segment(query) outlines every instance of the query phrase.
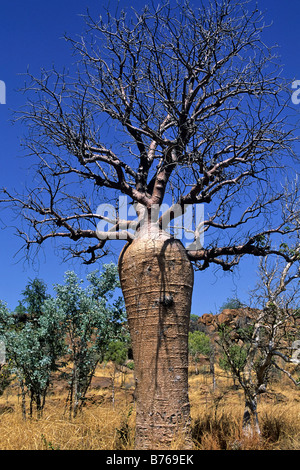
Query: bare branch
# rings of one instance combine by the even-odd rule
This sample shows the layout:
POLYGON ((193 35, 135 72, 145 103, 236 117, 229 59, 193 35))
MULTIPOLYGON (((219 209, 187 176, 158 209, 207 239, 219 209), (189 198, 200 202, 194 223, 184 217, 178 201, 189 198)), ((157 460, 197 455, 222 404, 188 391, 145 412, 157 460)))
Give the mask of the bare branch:
MULTIPOLYGON (((138 203, 150 211, 152 206, 170 202, 169 208, 157 223, 162 226, 167 218, 176 216, 171 205, 205 204, 207 215, 201 226, 195 227, 195 239, 205 231, 205 248, 189 252, 197 267, 203 269, 213 263, 228 269, 237 264, 244 254, 259 255, 272 251, 258 242, 259 238, 286 233, 284 226, 272 221, 282 194, 282 181, 297 159, 293 146, 296 138, 286 119, 287 102, 290 98, 285 81, 281 79, 274 51, 263 43, 261 35, 265 27, 261 13, 256 9, 246 10, 248 2, 226 0, 209 3, 208 8, 195 8, 187 1, 174 6, 167 2, 157 7, 145 7, 140 13, 134 10, 122 11, 116 19, 108 9, 106 15, 93 19, 89 13, 85 16, 86 32, 77 38, 66 38, 78 62, 70 71, 42 70, 39 78, 27 73, 27 105, 17 116, 27 125, 28 133, 25 145, 29 156, 37 161, 37 178, 32 180, 28 194, 20 195, 6 190, 3 201, 21 209, 24 220, 35 235, 27 233, 26 240, 39 244, 53 237, 77 242, 95 238, 97 221, 96 210, 102 202, 116 200, 119 193, 128 196, 132 204, 138 203), (263 216, 271 223, 266 229, 263 216)), ((74 256, 101 252, 103 245, 96 242, 91 248, 70 251, 74 256)), ((116 238, 127 236, 123 231, 116 238)), ((295 212, 291 207, 290 220, 295 212)))

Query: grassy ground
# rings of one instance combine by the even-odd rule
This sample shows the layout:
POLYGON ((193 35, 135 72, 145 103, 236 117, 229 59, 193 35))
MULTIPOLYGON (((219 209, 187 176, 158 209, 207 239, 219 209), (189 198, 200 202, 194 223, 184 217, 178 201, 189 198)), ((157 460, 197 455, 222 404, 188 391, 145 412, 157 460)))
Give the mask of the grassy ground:
MULTIPOLYGON (((74 419, 70 419, 65 409, 66 391, 56 388, 47 398, 45 410, 42 418, 23 419, 20 400, 17 388, 13 387, 9 388, 0 399, 0 450, 11 450, 112 450, 123 449, 128 450, 133 449, 135 412, 132 397, 133 375, 129 372, 118 377, 114 405, 112 401, 112 392, 110 388, 104 389, 92 388, 88 395, 87 403, 82 413, 74 419)), ((195 450, 255 450, 300 450, 300 395, 297 389, 284 380, 279 383, 272 383, 268 393, 261 396, 258 408, 262 436, 245 438, 241 431, 241 422, 243 410, 243 392, 235 389, 231 380, 223 376, 219 370, 216 390, 212 393, 211 378, 208 374, 191 374, 189 379, 193 435, 195 440, 195 450)), ((109 364, 106 368, 99 367, 96 376, 101 377, 111 377, 112 370, 109 364)), ((172 443, 171 449, 182 449, 180 435, 172 443)))

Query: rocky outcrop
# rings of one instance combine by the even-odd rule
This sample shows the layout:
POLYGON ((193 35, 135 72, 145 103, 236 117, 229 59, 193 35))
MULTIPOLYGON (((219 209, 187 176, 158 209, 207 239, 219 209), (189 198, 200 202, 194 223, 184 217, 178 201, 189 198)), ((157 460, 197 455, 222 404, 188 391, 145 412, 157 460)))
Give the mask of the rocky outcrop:
POLYGON ((223 324, 231 328, 235 329, 244 328, 255 320, 260 312, 260 309, 247 308, 229 309, 225 309, 218 314, 210 314, 204 313, 198 320, 198 330, 202 331, 207 334, 211 335, 216 333, 218 325, 223 324))
MULTIPOLYGON (((229 327, 231 331, 237 331, 236 339, 239 340, 238 330, 245 328, 255 321, 262 310, 247 307, 245 308, 229 309, 225 309, 218 314, 203 314, 198 320, 197 329, 208 335, 213 336, 217 335, 218 327, 220 325, 225 325, 229 327)), ((292 315, 285 323, 286 327, 291 334, 295 336, 300 327, 300 317, 292 315)))

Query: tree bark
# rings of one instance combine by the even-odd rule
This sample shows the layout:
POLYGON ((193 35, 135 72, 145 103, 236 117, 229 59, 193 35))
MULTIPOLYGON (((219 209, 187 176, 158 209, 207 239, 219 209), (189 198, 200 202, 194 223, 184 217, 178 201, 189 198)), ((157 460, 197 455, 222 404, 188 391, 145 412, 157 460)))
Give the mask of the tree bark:
POLYGON ((209 357, 210 369, 210 373, 212 377, 212 381, 213 391, 215 391, 216 387, 215 369, 215 347, 213 344, 212 347, 209 357))
POLYGON ((245 396, 245 405, 243 417, 243 425, 242 423, 243 434, 248 437, 255 435, 260 436, 260 430, 257 411, 257 400, 256 395, 245 396))
POLYGON ((193 269, 185 249, 179 240, 172 239, 165 232, 160 231, 150 237, 143 233, 131 243, 126 245, 120 255, 119 262, 120 281, 124 296, 131 338, 135 368, 136 390, 136 430, 135 445, 136 449, 168 449, 173 439, 176 439, 177 432, 184 436, 185 448, 191 448, 192 442, 190 435, 190 408, 188 394, 188 340, 189 322, 193 282, 193 269))
POLYGON ((22 411, 22 416, 25 421, 26 419, 26 396, 25 385, 23 380, 20 380, 21 393, 22 399, 22 405, 21 403, 22 411))

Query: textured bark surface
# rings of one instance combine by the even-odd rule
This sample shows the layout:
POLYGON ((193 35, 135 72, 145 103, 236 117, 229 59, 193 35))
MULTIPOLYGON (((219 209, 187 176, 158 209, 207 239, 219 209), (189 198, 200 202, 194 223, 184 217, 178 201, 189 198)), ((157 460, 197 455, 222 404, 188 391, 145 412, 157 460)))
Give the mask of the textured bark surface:
POLYGON ((156 239, 144 237, 138 238, 124 248, 119 259, 120 280, 125 300, 130 331, 135 365, 137 408, 135 449, 168 449, 177 432, 184 432, 187 448, 192 447, 189 433, 190 411, 188 395, 188 333, 193 281, 193 269, 183 246, 180 241, 169 238, 166 234, 160 233, 156 239))

